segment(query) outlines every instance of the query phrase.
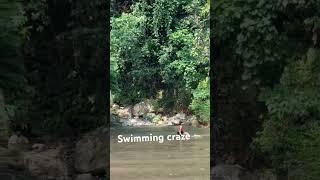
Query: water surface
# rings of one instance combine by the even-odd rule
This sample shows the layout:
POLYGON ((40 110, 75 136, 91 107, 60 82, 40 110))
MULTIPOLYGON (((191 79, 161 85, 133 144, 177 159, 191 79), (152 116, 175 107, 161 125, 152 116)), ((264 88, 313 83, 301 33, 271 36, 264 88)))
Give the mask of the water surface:
POLYGON ((154 142, 119 143, 118 142, 118 135, 130 136, 132 133, 133 136, 150 135, 160 135, 164 136, 176 134, 176 127, 162 127, 122 128, 111 128, 111 145, 110 164, 111 180, 209 180, 210 166, 210 158, 209 154, 210 150, 210 130, 205 128, 193 128, 189 127, 185 129, 191 136, 196 135, 196 136, 187 141, 170 141, 164 140, 164 143, 154 142))

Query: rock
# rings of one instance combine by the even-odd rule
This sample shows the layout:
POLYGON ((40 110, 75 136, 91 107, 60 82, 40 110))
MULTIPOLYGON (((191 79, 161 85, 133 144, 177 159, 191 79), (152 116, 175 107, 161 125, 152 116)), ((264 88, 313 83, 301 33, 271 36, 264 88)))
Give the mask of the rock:
POLYGON ((65 161, 63 160, 63 156, 60 148, 58 149, 49 149, 45 151, 41 152, 28 152, 24 154, 24 159, 23 157, 24 165, 30 174, 36 177, 50 179, 63 180, 67 179, 68 175, 67 165, 65 161))
POLYGON ((227 165, 221 164, 223 165, 218 165, 212 168, 214 169, 212 171, 213 175, 213 179, 230 180, 228 179, 237 180, 241 180, 240 178, 244 173, 244 168, 238 165, 227 165))
POLYGON ((221 164, 214 167, 213 166, 212 173, 213 179, 226 180, 259 180, 258 176, 255 175, 251 173, 244 168, 238 165, 231 165, 221 164))
POLYGON ((161 113, 160 114, 164 113, 164 108, 161 107, 157 109, 157 113, 161 113))
POLYGON ((122 124, 122 126, 134 126, 132 125, 136 123, 136 119, 120 119, 120 121, 122 124))
POLYGON ((45 150, 46 150, 47 146, 46 148, 46 145, 37 143, 32 145, 32 150, 37 152, 41 152, 45 150))
POLYGON ((6 167, 7 169, 22 170, 23 170, 24 167, 23 162, 23 158, 21 157, 21 153, 19 152, 14 151, 14 152, 6 148, 0 147, 0 172, 2 171, 1 167, 6 167))
POLYGON ((123 126, 131 126, 135 127, 140 126, 149 126, 154 124, 148 120, 138 119, 140 118, 134 117, 136 118, 126 119, 121 119, 120 122, 121 122, 123 126))
POLYGON ((162 120, 163 122, 167 122, 168 121, 168 117, 166 116, 162 116, 162 120))
POLYGON ((102 128, 102 130, 103 134, 107 134, 109 132, 109 128, 107 127, 106 127, 102 128))
POLYGON ((117 110, 120 109, 120 106, 116 104, 113 104, 112 106, 112 110, 113 109, 117 110))
POLYGON ((98 174, 105 173, 107 166, 106 168, 107 163, 106 156, 107 143, 106 138, 108 137, 107 134, 103 133, 102 129, 98 129, 94 131, 87 134, 80 140, 76 143, 75 154, 75 168, 77 172, 84 173, 98 174))
POLYGON ((117 110, 117 113, 118 117, 123 118, 129 118, 130 116, 130 108, 125 108, 121 107, 121 108, 117 110))
MULTIPOLYGON (((240 180, 264 180, 262 179, 258 176, 254 174, 249 172, 245 172, 244 175, 243 174, 240 178, 240 180)), ((268 180, 272 180, 272 179, 268 179, 268 180)), ((273 180, 277 180, 275 179, 273 179, 273 180)))
POLYGON ((257 175, 258 173, 259 180, 277 180, 277 176, 273 171, 272 169, 265 169, 261 171, 260 169, 260 172, 256 172, 257 175))
POLYGON ((119 107, 121 108, 116 111, 116 115, 121 118, 130 118, 131 114, 130 113, 130 108, 129 107, 123 108, 125 107, 119 107))
POLYGON ((134 105, 133 110, 133 115, 137 117, 144 115, 148 114, 146 113, 150 113, 154 112, 154 106, 152 104, 151 100, 146 100, 144 101, 134 105))
POLYGON ((95 180, 98 179, 93 176, 93 175, 86 173, 88 174, 81 174, 77 175, 76 180, 95 180))
POLYGON ((0 154, 7 153, 8 151, 8 149, 4 147, 0 146, 0 154))
POLYGON ((186 123, 186 125, 191 126, 192 124, 192 120, 197 117, 193 116, 195 115, 190 115, 186 117, 185 125, 186 123))
POLYGON ((146 119, 149 120, 153 120, 157 115, 154 113, 147 113, 146 115, 146 119))
POLYGON ((174 116, 174 117, 181 120, 186 120, 186 114, 184 113, 179 113, 174 116))
POLYGON ((200 125, 199 121, 195 118, 193 120, 192 118, 191 125, 194 127, 199 127, 200 125))
POLYGON ((227 155, 226 160, 225 158, 225 163, 228 164, 232 165, 233 164, 234 164, 236 160, 234 156, 230 155, 227 155))
POLYGON ((157 121, 157 125, 164 125, 164 122, 162 121, 157 121))
POLYGON ((120 108, 120 106, 116 104, 114 104, 112 105, 110 110, 111 114, 117 114, 117 113, 120 108))
POLYGON ((168 125, 177 125, 181 122, 185 122, 186 120, 186 115, 183 113, 179 113, 174 116, 169 118, 168 121, 168 125))
POLYGON ((8 149, 12 151, 24 151, 29 149, 30 143, 29 145, 29 140, 25 137, 21 135, 20 136, 16 135, 13 135, 9 138, 8 143, 8 149))
POLYGON ((111 114, 110 115, 110 122, 109 120, 110 124, 111 127, 122 126, 121 118, 118 117, 111 114))

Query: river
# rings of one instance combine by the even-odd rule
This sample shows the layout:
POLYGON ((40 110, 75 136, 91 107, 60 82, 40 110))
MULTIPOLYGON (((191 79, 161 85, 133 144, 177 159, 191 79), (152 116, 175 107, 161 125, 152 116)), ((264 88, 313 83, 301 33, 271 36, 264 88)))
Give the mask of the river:
POLYGON ((176 127, 170 126, 172 127, 123 127, 111 128, 110 165, 111 180, 192 180, 209 180, 210 176, 210 128, 198 128, 186 127, 186 130, 191 136, 190 140, 172 141, 166 140, 167 135, 174 135, 176 132, 176 127), (150 135, 150 133, 154 136, 164 136, 163 144, 158 142, 160 141, 150 142, 118 143, 118 135, 129 136, 132 134, 134 136, 139 136, 150 135))

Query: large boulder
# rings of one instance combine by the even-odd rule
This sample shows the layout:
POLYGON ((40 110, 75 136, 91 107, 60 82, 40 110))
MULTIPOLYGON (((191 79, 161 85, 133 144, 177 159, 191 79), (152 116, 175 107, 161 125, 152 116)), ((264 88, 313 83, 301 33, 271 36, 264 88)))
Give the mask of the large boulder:
POLYGON ((41 152, 47 149, 47 146, 45 144, 37 143, 32 145, 32 150, 36 152, 41 152))
POLYGON ((25 153, 24 156, 23 161, 24 159, 24 165, 30 174, 41 179, 42 178, 60 180, 66 180, 68 177, 67 163, 64 161, 63 154, 60 147, 56 149, 49 149, 45 151, 39 152, 35 152, 33 151, 25 153))
POLYGON ((0 155, 7 154, 9 152, 7 148, 0 146, 0 155))
POLYGON ((107 156, 106 151, 107 147, 107 143, 106 138, 108 138, 107 133, 103 128, 99 129, 85 135, 82 139, 77 142, 75 150, 75 168, 77 172, 81 173, 102 174, 106 172, 107 156))
POLYGON ((140 116, 147 115, 145 114, 154 112, 154 107, 151 100, 146 100, 144 101, 143 101, 134 105, 133 110, 133 115, 137 117, 140 116))
POLYGON ((244 173, 244 168, 238 165, 229 165, 221 164, 223 165, 218 165, 214 167, 213 168, 213 172, 212 170, 213 175, 213 179, 217 179, 216 178, 223 180, 240 180, 240 175, 241 177, 244 173))
POLYGON ((131 117, 130 108, 129 107, 123 108, 125 107, 120 107, 120 108, 116 110, 114 114, 118 116, 120 118, 130 118, 131 117))
POLYGON ((184 121, 185 119, 186 121, 186 114, 184 113, 177 113, 174 117, 174 118, 179 119, 184 121))
POLYGON ((28 139, 25 137, 21 135, 19 136, 17 135, 13 135, 9 138, 8 143, 8 149, 12 151, 24 151, 29 149, 30 148, 30 144, 28 139))
POLYGON ((109 123, 110 121, 110 126, 113 127, 122 126, 122 124, 121 119, 125 119, 124 118, 120 118, 117 116, 113 116, 115 115, 110 114, 110 119, 109 123))
POLYGON ((120 108, 120 106, 116 104, 113 104, 110 109, 111 114, 117 114, 117 113, 120 108))
POLYGON ((97 180, 97 178, 92 175, 87 173, 88 174, 81 174, 77 175, 76 180, 97 180))
POLYGON ((273 171, 272 169, 263 169, 265 170, 261 170, 255 173, 258 174, 259 178, 259 180, 277 180, 277 176, 276 175, 273 171))
POLYGON ((0 172, 2 171, 1 167, 4 167, 8 169, 10 168, 11 169, 20 170, 24 169, 23 161, 21 157, 21 153, 17 152, 10 151, 9 149, 2 147, 0 147, 0 172))
POLYGON ((238 165, 233 165, 221 164, 214 167, 213 167, 212 171, 212 175, 213 179, 224 180, 259 180, 258 176, 255 175, 251 173, 244 168, 238 165))
POLYGON ((191 124, 193 127, 199 127, 200 125, 200 124, 197 118, 193 118, 195 119, 192 119, 191 124))
POLYGON ((185 122, 186 120, 186 115, 183 113, 180 113, 176 114, 176 115, 169 118, 168 119, 168 125, 177 125, 181 122, 185 122))

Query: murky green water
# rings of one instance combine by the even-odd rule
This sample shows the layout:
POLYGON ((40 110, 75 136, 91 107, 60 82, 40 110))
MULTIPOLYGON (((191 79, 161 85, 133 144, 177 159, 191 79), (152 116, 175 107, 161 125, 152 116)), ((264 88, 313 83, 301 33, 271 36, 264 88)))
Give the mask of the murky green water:
POLYGON ((200 128, 186 128, 185 130, 192 136, 190 140, 184 141, 170 141, 166 140, 166 136, 176 134, 176 127, 150 127, 146 128, 111 128, 111 152, 110 156, 111 160, 110 164, 111 180, 209 180, 210 174, 210 158, 209 154, 210 150, 210 129, 200 128), (150 135, 150 133, 153 135, 162 135, 165 139, 163 143, 155 142, 118 143, 118 135, 130 136, 131 134, 134 136, 150 135))

